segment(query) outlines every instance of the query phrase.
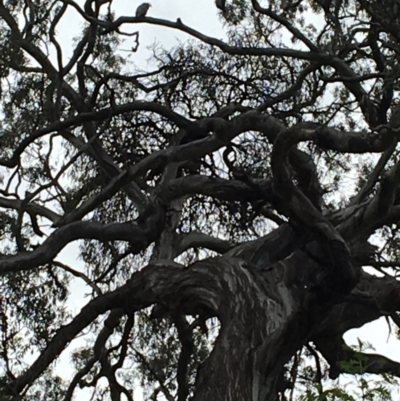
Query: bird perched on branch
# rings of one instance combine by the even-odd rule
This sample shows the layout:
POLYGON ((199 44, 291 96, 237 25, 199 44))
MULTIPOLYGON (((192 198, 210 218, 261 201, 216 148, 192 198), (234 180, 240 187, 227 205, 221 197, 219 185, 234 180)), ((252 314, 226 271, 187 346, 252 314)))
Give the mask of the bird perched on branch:
POLYGON ((144 4, 139 5, 137 9, 136 8, 136 12, 135 16, 138 17, 145 17, 146 14, 148 10, 151 6, 151 4, 149 3, 142 3, 144 4))

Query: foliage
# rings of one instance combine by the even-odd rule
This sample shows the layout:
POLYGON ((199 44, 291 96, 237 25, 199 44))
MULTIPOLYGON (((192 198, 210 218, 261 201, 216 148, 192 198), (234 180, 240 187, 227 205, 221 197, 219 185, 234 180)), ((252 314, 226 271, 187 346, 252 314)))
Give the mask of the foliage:
POLYGON ((399 216, 400 168, 398 164, 400 25, 398 0, 322 0, 218 1, 212 12, 218 13, 224 40, 207 36, 207 23, 201 33, 181 22, 151 17, 119 16, 112 0, 65 1, 11 0, 0 2, 0 294, 0 396, 20 400, 69 400, 90 394, 95 400, 132 400, 135 387, 143 388, 147 400, 224 399, 240 400, 249 398, 249 387, 255 400, 389 400, 400 365, 380 355, 370 354, 363 341, 353 348, 346 346, 341 336, 348 330, 384 316, 399 327, 399 216), (168 47, 156 43, 149 49, 151 56, 146 68, 132 62, 140 44, 142 24, 169 27, 192 37, 168 47), (72 50, 63 44, 61 24, 73 10, 81 25, 72 42, 72 50), (84 298, 86 306, 75 312, 73 303, 84 298), (70 244, 72 257, 57 255, 70 244), (73 373, 60 372, 67 361, 73 373), (366 265, 375 269, 379 276, 365 272, 366 265), (351 384, 340 380, 352 376, 351 384))

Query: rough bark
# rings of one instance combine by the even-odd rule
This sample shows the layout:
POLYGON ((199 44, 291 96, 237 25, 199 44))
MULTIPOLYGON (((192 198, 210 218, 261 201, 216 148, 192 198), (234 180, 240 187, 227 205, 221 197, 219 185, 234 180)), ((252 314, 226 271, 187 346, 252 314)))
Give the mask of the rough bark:
MULTIPOLYGON (((42 141, 51 145, 52 135, 58 135, 76 152, 53 177, 48 153, 42 177, 33 180, 34 192, 22 195, 18 183, 14 194, 7 183, 1 190, 0 205, 12 222, 6 222, 16 247, 0 255, 0 275, 5 279, 56 265, 73 274, 74 270, 55 260, 60 251, 75 240, 96 240, 100 244, 126 244, 126 253, 113 254, 114 269, 126 255, 140 255, 146 262, 125 271, 126 283, 112 282, 104 294, 100 287, 109 271, 77 273, 94 291, 93 298, 80 312, 53 334, 35 361, 25 370, 14 374, 10 368, 0 383, 4 394, 20 399, 62 354, 68 344, 100 317, 107 316, 93 343, 93 353, 69 384, 64 400, 71 401, 75 389, 98 363, 101 377, 106 377, 112 401, 133 397, 118 381, 116 372, 123 365, 136 313, 152 306, 154 319, 169 316, 176 328, 181 346, 176 375, 178 401, 188 398, 188 367, 194 344, 187 315, 203 321, 216 316, 222 326, 211 354, 198 369, 193 401, 275 401, 285 390, 284 367, 297 351, 311 342, 328 363, 332 379, 346 371, 340 362, 363 357, 368 359, 361 373, 391 373, 400 377, 400 364, 379 355, 364 355, 344 346, 343 333, 385 315, 400 327, 400 286, 395 276, 376 277, 362 271, 364 266, 398 266, 399 262, 378 260, 377 251, 367 240, 383 226, 396 232, 400 217, 400 165, 395 158, 398 136, 398 106, 393 108, 389 123, 387 117, 395 91, 397 46, 400 24, 375 4, 365 1, 356 2, 371 17, 365 28, 365 41, 357 42, 358 27, 339 38, 302 32, 289 15, 302 3, 280 4, 281 11, 263 7, 255 0, 247 2, 257 27, 263 18, 288 30, 303 47, 272 46, 260 28, 256 46, 215 39, 188 26, 179 19, 175 22, 158 18, 103 15, 99 11, 108 1, 86 1, 82 8, 72 0, 67 0, 49 26, 50 34, 43 43, 51 42, 57 51, 58 67, 53 64, 32 36, 31 1, 24 10, 25 28, 21 28, 12 3, 0 4, 2 47, 31 57, 36 67, 19 63, 6 53, 8 66, 16 73, 45 77, 54 113, 39 124, 22 125, 21 133, 7 132, 12 145, 1 154, 0 165, 8 169, 10 176, 21 174, 32 148, 42 152, 42 141), (241 80, 244 70, 236 76, 201 65, 170 80, 161 74, 167 66, 154 73, 129 76, 88 65, 98 40, 121 34, 122 25, 143 23, 176 29, 219 51, 222 60, 235 56, 247 61, 261 60, 255 71, 267 69, 262 62, 272 59, 271 66, 283 59, 288 64, 299 62, 290 79, 273 72, 283 83, 277 90, 266 94, 259 81, 241 80), (255 213, 244 222, 251 225, 254 215, 274 224, 269 233, 251 241, 237 242, 195 229, 197 222, 181 223, 190 214, 185 202, 195 196, 248 207, 255 213), (334 210, 327 208, 318 161, 321 153, 358 155, 368 153, 383 153, 352 199, 334 210), (233 89, 250 83, 257 96, 245 93, 238 104, 228 98, 216 102, 216 110, 193 110, 185 104, 171 105, 170 93, 183 81, 213 76, 235 81, 233 89), (325 92, 327 83, 340 83, 345 99, 340 106, 345 110, 359 108, 368 129, 344 128, 333 125, 338 110, 320 110, 324 123, 307 121, 311 108, 325 92), (54 33, 60 17, 71 6, 88 25, 66 65, 54 33), (83 154, 85 158, 80 167, 95 166, 101 184, 96 186, 82 173, 78 196, 65 210, 67 193, 58 181, 83 154), (259 175, 240 166, 239 157, 248 158, 244 144, 236 144, 242 137, 251 134, 256 155, 259 143, 267 165, 259 175), (184 265, 175 261, 187 251, 203 249, 217 253, 215 257, 184 265), (113 356, 107 342, 126 318, 121 336, 120 360, 113 356), (33 233, 42 240, 35 244, 23 240, 23 226, 27 217, 33 233), (111 135, 126 137, 121 154, 107 141, 111 135), (365 75, 357 60, 364 57, 377 71, 365 75), (128 83, 134 88, 129 99, 115 89, 128 83), (111 217, 107 209, 120 206, 126 207, 111 217), (53 225, 44 234, 43 219, 53 225), (208 168, 216 152, 220 152, 214 166, 208 168), (367 91, 366 80, 377 93, 367 91), (116 127, 127 123, 122 134, 116 127), (381 41, 387 35, 389 44, 381 41), (144 255, 151 248, 151 256, 144 255)), ((333 36, 340 33, 339 12, 343 12, 342 2, 311 1, 313 7, 324 12, 333 36)), ((222 16, 228 18, 235 14, 230 2, 216 1, 222 16)), ((168 401, 174 400, 164 382, 159 385, 168 401)), ((7 331, 6 313, 0 310, 2 328, 7 331)), ((1 347, 15 334, 6 333, 1 347)), ((138 359, 145 362, 146 356, 137 352, 138 359)), ((194 93, 184 92, 186 102, 194 93)), ((1 356, 6 362, 8 353, 2 350, 1 356)), ((214 94, 200 103, 212 102, 214 94)), ((385 0, 388 9, 396 3, 385 0)))

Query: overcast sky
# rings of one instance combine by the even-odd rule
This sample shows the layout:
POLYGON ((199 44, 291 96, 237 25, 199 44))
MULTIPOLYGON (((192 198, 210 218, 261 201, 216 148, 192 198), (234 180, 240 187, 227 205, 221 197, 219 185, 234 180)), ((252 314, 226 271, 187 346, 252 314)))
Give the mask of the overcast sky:
MULTIPOLYGON (((150 0, 152 5, 147 14, 148 16, 176 21, 179 17, 183 23, 209 35, 219 38, 224 38, 222 26, 217 14, 214 0, 175 0, 171 1, 159 0, 150 0)), ((134 63, 142 68, 146 68, 150 53, 148 48, 156 42, 168 48, 175 46, 180 41, 184 41, 190 38, 187 34, 172 29, 141 23, 140 24, 122 27, 122 32, 132 32, 139 31, 139 46, 138 51, 134 53, 124 52, 134 63)), ((82 28, 83 20, 75 10, 70 7, 68 12, 58 26, 57 37, 62 46, 64 55, 64 65, 72 53, 72 46, 73 38, 79 34, 82 28)), ((88 301, 84 294, 90 293, 89 288, 81 280, 75 279, 71 288, 71 295, 69 299, 69 306, 75 316, 88 301)), ((76 270, 83 271, 83 265, 79 258, 78 242, 71 243, 58 255, 57 260, 64 262, 76 270)), ((72 375, 73 371, 69 365, 69 357, 70 351, 79 346, 83 346, 83 338, 79 338, 71 343, 68 349, 64 351, 62 360, 58 365, 57 373, 66 378, 72 375)), ((142 1, 118 0, 113 0, 115 17, 124 16, 134 16, 137 7, 142 1)), ((86 397, 89 393, 77 388, 74 394, 76 399, 86 397)), ((135 392, 135 401, 140 401, 143 399, 139 386, 135 392)), ((129 50, 132 46, 132 39, 126 38, 126 43, 122 48, 129 50)), ((77 1, 81 6, 84 1, 77 1)))
MULTIPOLYGON (((211 36, 218 38, 224 38, 222 26, 217 14, 214 0, 152 0, 152 7, 148 12, 149 16, 175 21, 179 17, 183 23, 211 36)), ((187 40, 189 36, 179 31, 143 23, 135 25, 125 26, 121 30, 129 32, 139 31, 140 37, 140 47, 136 53, 131 53, 131 60, 142 68, 146 68, 146 62, 150 56, 148 47, 156 42, 168 47, 176 45, 178 40, 187 40)), ((393 336, 388 340, 388 326, 385 319, 371 323, 358 330, 352 330, 344 336, 348 344, 355 344, 358 337, 371 343, 375 348, 377 353, 381 353, 396 361, 400 361, 400 344, 393 336)), ((58 38, 64 48, 64 64, 71 54, 72 38, 80 32, 82 25, 82 20, 72 8, 58 27, 58 38)), ((78 258, 78 246, 76 242, 66 247, 60 254, 57 259, 68 264, 74 269, 82 270, 82 265, 78 258)), ((78 313, 80 309, 87 301, 83 296, 87 290, 83 284, 75 279, 73 287, 73 295, 70 300, 70 305, 74 313, 78 313)), ((122 15, 129 16, 134 16, 136 8, 141 2, 126 0, 114 0, 114 9, 117 18, 122 15)), ((69 369, 64 361, 60 366, 60 373, 66 373, 69 369)), ((130 49, 129 41, 124 48, 130 49)), ((83 4, 82 0, 77 3, 83 4)), ((135 399, 140 400, 141 396, 135 399)), ((72 345, 76 344, 75 340, 72 345)))

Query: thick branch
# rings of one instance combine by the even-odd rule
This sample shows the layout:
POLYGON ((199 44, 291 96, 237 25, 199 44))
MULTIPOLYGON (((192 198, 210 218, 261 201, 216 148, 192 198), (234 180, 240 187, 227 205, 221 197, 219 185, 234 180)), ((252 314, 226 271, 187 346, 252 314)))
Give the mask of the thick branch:
POLYGON ((330 365, 330 370, 329 374, 330 378, 335 379, 339 376, 340 373, 361 374, 367 373, 374 374, 391 374, 400 378, 400 363, 394 361, 384 356, 377 354, 369 354, 362 352, 358 352, 348 347, 341 337, 334 338, 330 337, 327 342, 317 342, 318 349, 330 365))
MULTIPOLYGON (((44 217, 55 223, 59 220, 61 216, 47 208, 43 206, 33 203, 29 203, 24 206, 25 210, 30 214, 43 216, 44 217)), ((20 210, 24 201, 17 199, 11 199, 0 197, 0 207, 12 209, 16 210, 20 210)))
POLYGON ((132 222, 106 224, 84 221, 86 222, 76 222, 57 229, 39 246, 33 252, 21 252, 11 256, 7 256, 3 255, 0 259, 0 274, 4 274, 8 272, 15 272, 25 270, 29 270, 50 262, 68 243, 80 239, 96 239, 100 241, 116 241, 118 240, 127 241, 131 244, 133 253, 138 253, 152 242, 158 234, 158 230, 162 228, 162 223, 158 229, 154 227, 142 228, 137 224, 132 222))
MULTIPOLYGON (((196 315, 201 310, 218 311, 223 312, 220 307, 227 289, 219 276, 215 275, 212 261, 194 265, 189 269, 183 269, 174 267, 150 266, 134 274, 131 280, 117 290, 90 301, 70 323, 60 328, 47 347, 26 372, 21 375, 11 386, 13 390, 19 393, 27 386, 31 385, 52 362, 58 357, 69 342, 73 339, 87 326, 100 315, 110 310, 123 308, 130 315, 134 312, 158 302, 171 303, 177 308, 181 305, 183 313, 196 315), (207 288, 202 284, 207 283, 207 288)), ((220 265, 222 270, 230 271, 232 266, 228 263, 220 265)))
POLYGON ((65 120, 56 122, 46 127, 37 130, 21 141, 14 152, 13 156, 9 159, 0 159, 0 164, 9 167, 13 167, 17 165, 19 161, 19 158, 24 150, 37 139, 49 133, 61 131, 71 127, 80 125, 86 122, 104 120, 125 113, 135 111, 146 111, 158 113, 176 124, 180 127, 185 127, 189 128, 192 124, 189 120, 156 102, 134 101, 133 102, 107 107, 97 111, 80 113, 75 116, 65 120))
POLYGON ((228 251, 234 247, 234 244, 224 240, 218 239, 200 232, 190 232, 190 233, 182 235, 179 241, 179 244, 177 248, 177 253, 178 255, 191 248, 203 248, 215 251, 222 254, 228 251))

